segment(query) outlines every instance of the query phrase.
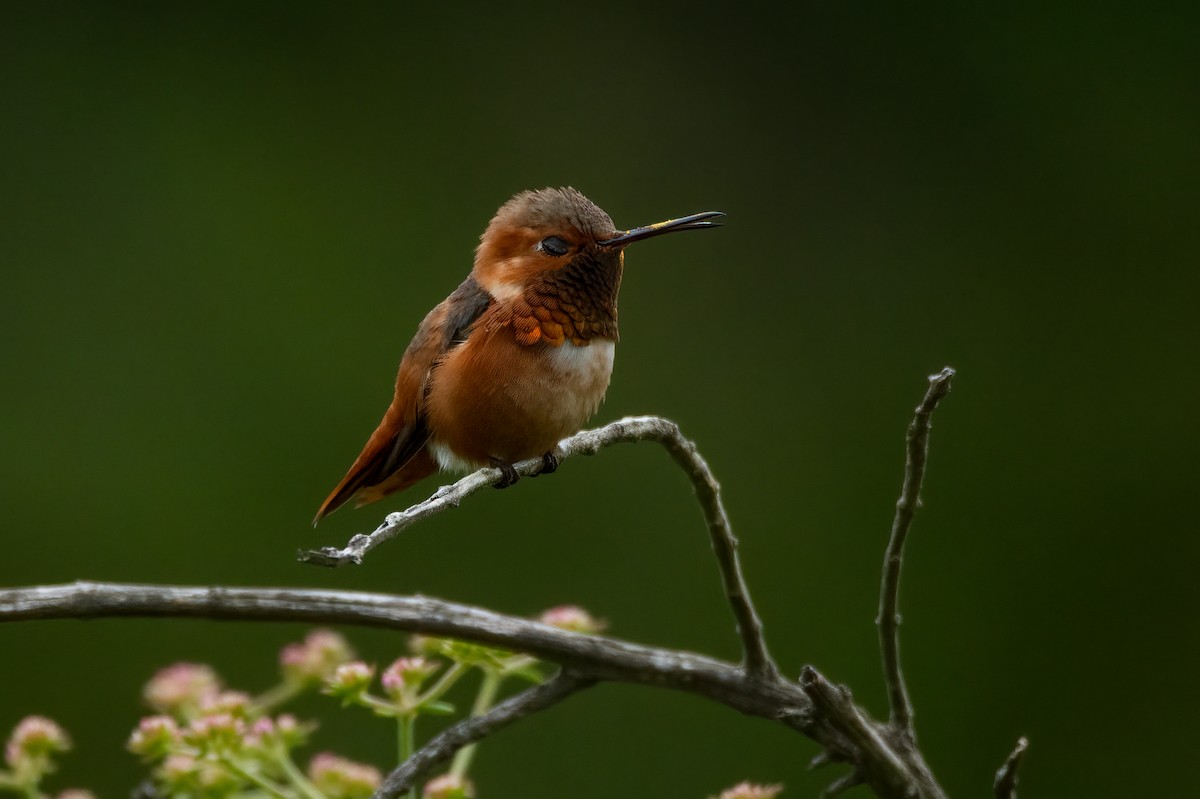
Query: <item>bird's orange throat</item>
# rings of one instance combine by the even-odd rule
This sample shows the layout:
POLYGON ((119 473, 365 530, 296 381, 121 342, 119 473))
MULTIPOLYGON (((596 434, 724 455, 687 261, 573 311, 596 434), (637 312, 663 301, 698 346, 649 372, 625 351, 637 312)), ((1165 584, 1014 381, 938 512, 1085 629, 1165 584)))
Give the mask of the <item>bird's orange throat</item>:
POLYGON ((566 342, 582 347, 595 338, 618 341, 617 302, 623 267, 623 253, 596 253, 582 252, 561 269, 542 271, 511 304, 511 320, 519 343, 528 346, 541 342, 557 347, 566 342))

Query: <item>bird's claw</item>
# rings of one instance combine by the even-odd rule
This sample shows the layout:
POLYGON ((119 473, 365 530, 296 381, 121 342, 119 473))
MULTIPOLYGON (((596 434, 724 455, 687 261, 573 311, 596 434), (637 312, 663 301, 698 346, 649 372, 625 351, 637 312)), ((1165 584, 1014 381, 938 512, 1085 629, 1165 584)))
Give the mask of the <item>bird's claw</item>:
POLYGON ((544 474, 549 474, 554 472, 559 468, 561 461, 554 449, 543 454, 541 468, 536 472, 529 476, 534 477, 544 474))
POLYGON ((500 470, 502 474, 500 479, 493 484, 493 488, 502 489, 510 487, 518 481, 520 476, 512 464, 496 459, 492 459, 492 466, 500 470))

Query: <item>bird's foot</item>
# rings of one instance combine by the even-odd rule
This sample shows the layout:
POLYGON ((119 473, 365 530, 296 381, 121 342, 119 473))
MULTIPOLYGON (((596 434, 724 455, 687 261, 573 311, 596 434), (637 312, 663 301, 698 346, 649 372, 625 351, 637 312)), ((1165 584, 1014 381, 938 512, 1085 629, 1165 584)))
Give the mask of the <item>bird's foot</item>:
POLYGON ((544 474, 549 474, 555 472, 558 468, 561 462, 560 457, 556 450, 552 450, 543 454, 541 468, 536 472, 529 476, 534 477, 544 474))
POLYGON ((495 458, 491 458, 491 465, 502 472, 502 477, 492 486, 497 489, 503 489, 511 486, 519 480, 519 475, 512 464, 495 458))

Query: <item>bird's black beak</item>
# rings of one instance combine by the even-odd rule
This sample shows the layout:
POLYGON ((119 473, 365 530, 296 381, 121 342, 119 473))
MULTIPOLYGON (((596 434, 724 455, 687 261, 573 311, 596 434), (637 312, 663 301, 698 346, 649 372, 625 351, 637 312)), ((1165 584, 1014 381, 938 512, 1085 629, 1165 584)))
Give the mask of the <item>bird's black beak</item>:
POLYGON ((706 229, 720 226, 719 222, 705 221, 724 216, 722 212, 710 211, 695 214, 621 232, 613 238, 596 242, 601 246, 622 247, 632 242, 663 234, 680 231, 706 229))

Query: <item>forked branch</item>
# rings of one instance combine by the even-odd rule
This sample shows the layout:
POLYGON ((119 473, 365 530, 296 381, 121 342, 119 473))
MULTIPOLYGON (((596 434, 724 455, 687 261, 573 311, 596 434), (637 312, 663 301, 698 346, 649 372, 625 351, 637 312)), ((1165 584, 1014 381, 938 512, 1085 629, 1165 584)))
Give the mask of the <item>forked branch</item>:
MULTIPOLYGON (((447 637, 527 653, 560 666, 559 676, 502 702, 486 714, 455 723, 420 749, 388 777, 376 796, 382 799, 399 795, 462 748, 532 713, 539 712, 598 681, 631 682, 691 692, 746 714, 774 720, 813 739, 824 748, 823 762, 848 762, 852 769, 827 789, 828 796, 862 782, 882 799, 944 799, 945 795, 915 745, 911 710, 899 662, 897 599, 903 547, 918 502, 927 451, 930 414, 948 390, 953 369, 935 375, 909 429, 905 476, 884 564, 878 620, 891 708, 890 721, 877 721, 853 701, 850 691, 831 682, 809 665, 797 681, 782 678, 771 659, 742 575, 735 540, 715 481, 706 463, 673 423, 656 417, 630 418, 562 441, 562 457, 594 453, 611 444, 647 440, 661 444, 689 476, 704 512, 728 600, 736 618, 745 653, 740 666, 697 654, 649 647, 611 638, 573 633, 528 620, 435 599, 356 592, 300 589, 197 587, 92 583, 0 589, 0 622, 38 619, 134 616, 290 621, 374 626, 447 637)), ((356 536, 347 547, 304 554, 303 559, 328 565, 361 562, 364 554, 418 521, 446 509, 498 479, 498 470, 484 469, 438 491, 428 500, 392 516, 370 536, 356 536)), ((1023 738, 995 777, 996 799, 1015 799, 1016 770, 1026 745, 1023 738)), ((532 474, 541 461, 526 461, 516 465, 519 474, 532 474)))

